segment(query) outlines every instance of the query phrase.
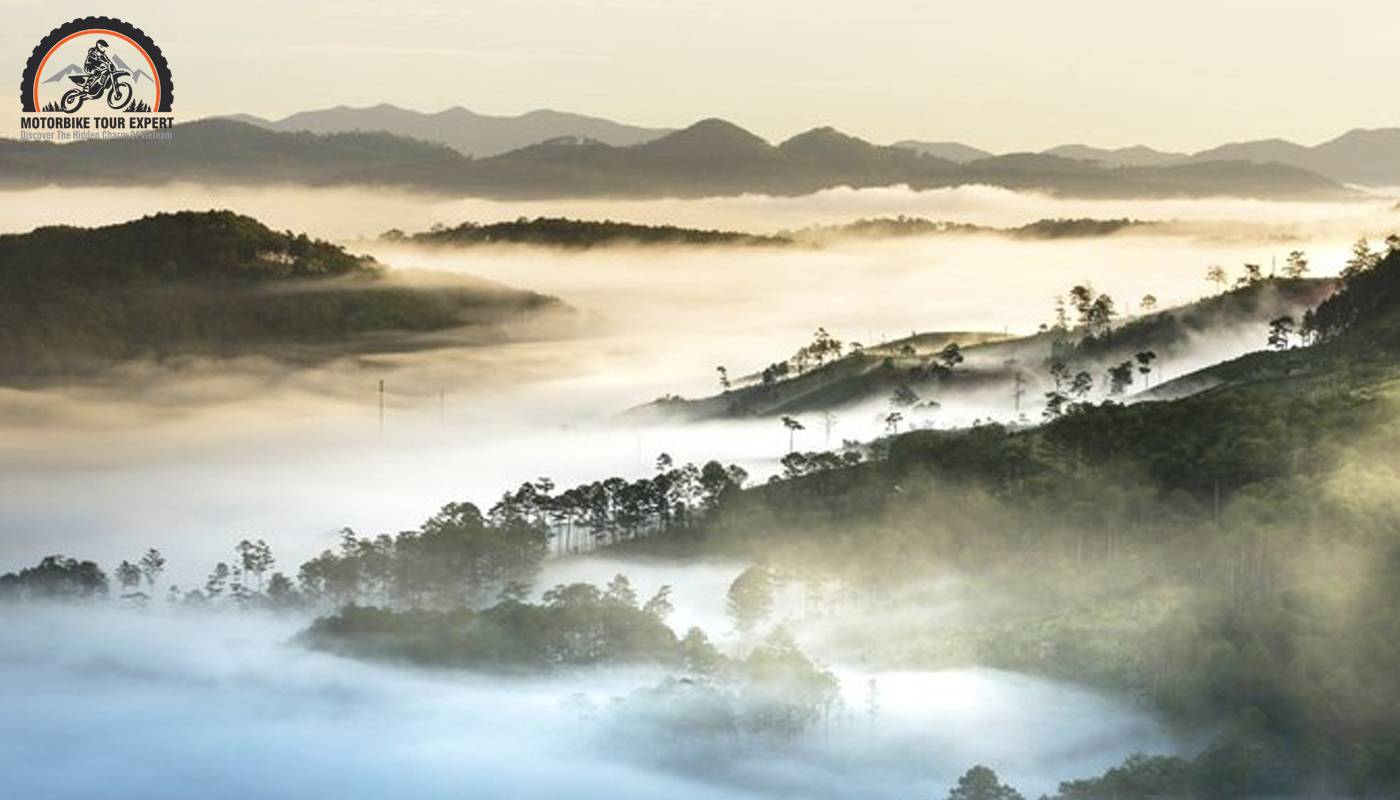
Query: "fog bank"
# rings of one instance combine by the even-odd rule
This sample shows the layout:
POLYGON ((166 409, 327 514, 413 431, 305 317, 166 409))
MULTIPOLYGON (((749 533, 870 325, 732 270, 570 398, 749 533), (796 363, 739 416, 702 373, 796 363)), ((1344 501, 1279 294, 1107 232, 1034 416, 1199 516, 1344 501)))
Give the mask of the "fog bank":
POLYGON ((56 799, 105 797, 186 798, 414 797, 623 798, 685 797, 734 799, 782 796, 820 798, 937 796, 974 762, 989 763, 1030 796, 1052 789, 1059 780, 1097 772, 1136 749, 1168 750, 1173 743, 1150 717, 1118 701, 1048 681, 984 670, 869 675, 844 672, 851 708, 820 733, 789 744, 704 739, 635 727, 617 703, 660 677, 652 670, 589 671, 538 679, 499 679, 464 673, 436 673, 365 664, 303 650, 288 642, 300 621, 257 615, 28 606, 0 626, 0 701, 0 769, 13 796, 56 799), (868 716, 858 697, 873 676, 885 710, 868 716))

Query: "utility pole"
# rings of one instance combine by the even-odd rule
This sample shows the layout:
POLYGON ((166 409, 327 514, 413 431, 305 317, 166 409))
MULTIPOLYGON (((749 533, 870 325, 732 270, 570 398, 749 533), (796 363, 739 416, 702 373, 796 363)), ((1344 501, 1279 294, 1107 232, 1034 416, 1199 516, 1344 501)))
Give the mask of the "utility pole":
POLYGON ((379 431, 382 433, 384 429, 385 400, 385 383, 383 379, 378 380, 378 415, 379 431))

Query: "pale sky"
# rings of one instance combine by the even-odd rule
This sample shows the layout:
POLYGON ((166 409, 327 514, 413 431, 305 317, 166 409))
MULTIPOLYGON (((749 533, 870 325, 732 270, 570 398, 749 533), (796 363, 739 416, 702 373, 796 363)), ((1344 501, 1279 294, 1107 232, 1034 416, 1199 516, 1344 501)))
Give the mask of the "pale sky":
POLYGON ((961 141, 994 150, 1036 149, 1066 143, 1196 150, 1233 140, 1279 136, 1312 145, 1351 128, 1400 125, 1394 82, 1399 75, 1400 5, 1393 0, 1225 0, 1152 3, 1117 0, 985 0, 950 2, 929 0, 380 0, 233 0, 229 2, 0 0, 0 49, 16 82, 31 49, 49 29, 77 16, 115 14, 146 30, 165 51, 173 67, 178 118, 244 111, 269 117, 340 104, 369 105, 384 102, 431 112, 457 104, 485 113, 512 114, 546 106, 654 126, 682 126, 700 118, 720 115, 774 141, 824 123, 881 143, 906 138, 961 141))

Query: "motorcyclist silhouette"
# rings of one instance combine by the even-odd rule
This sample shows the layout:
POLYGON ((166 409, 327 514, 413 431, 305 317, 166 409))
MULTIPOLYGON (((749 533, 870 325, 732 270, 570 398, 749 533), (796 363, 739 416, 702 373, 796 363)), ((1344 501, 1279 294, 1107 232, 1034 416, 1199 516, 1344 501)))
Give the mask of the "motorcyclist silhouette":
POLYGON ((95 45, 88 49, 84 63, 84 68, 88 75, 88 81, 83 89, 90 91, 97 87, 105 86, 115 67, 113 63, 106 53, 109 44, 103 39, 98 39, 95 45))
POLYGON ((100 38, 87 52, 84 62, 85 73, 67 76, 77 87, 64 92, 57 105, 59 110, 65 113, 75 113, 86 100, 100 98, 105 94, 107 105, 114 110, 128 109, 134 91, 131 82, 123 79, 131 74, 124 69, 118 69, 116 63, 107 54, 108 42, 100 38))

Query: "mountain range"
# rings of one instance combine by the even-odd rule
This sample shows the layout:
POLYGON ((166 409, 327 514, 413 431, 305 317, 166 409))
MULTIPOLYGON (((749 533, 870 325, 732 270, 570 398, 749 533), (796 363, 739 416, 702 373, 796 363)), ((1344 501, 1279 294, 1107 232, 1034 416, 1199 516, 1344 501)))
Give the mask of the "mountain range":
POLYGON ((244 114, 227 117, 271 130, 288 132, 337 133, 380 131, 443 144, 468 157, 487 157, 550 140, 569 138, 594 141, 618 147, 633 145, 658 138, 671 131, 627 125, 601 118, 545 109, 514 116, 496 116, 481 114, 459 106, 434 113, 425 113, 385 104, 364 108, 338 107, 296 113, 275 121, 244 114))
POLYGON ((210 119, 181 124, 171 140, 86 140, 62 145, 47 142, 0 140, 0 185, 144 185, 190 181, 240 185, 370 186, 506 200, 576 197, 706 197, 756 193, 791 197, 834 187, 908 186, 916 190, 975 184, 1087 197, 1228 196, 1314 199, 1350 197, 1355 194, 1336 182, 1294 166, 1244 161, 1203 161, 1161 166, 1113 167, 1047 154, 1009 154, 959 163, 902 147, 877 145, 823 126, 774 145, 726 120, 710 119, 638 144, 617 147, 591 138, 560 137, 487 158, 471 158, 446 145, 383 132, 319 133, 275 131, 235 120, 210 119))
MULTIPOLYGON (((445 145, 468 157, 489 157, 554 140, 573 139, 575 144, 591 141, 620 148, 657 140, 674 130, 635 126, 590 116, 543 109, 516 116, 490 116, 456 106, 436 113, 425 113, 385 104, 365 108, 338 107, 298 113, 275 121, 249 115, 227 117, 275 131, 320 133, 385 132, 445 145)), ((1275 163, 1301 168, 1338 182, 1375 186, 1400 185, 1400 127, 1370 130, 1356 129, 1312 148, 1276 138, 1232 143, 1193 153, 1164 151, 1141 145, 1111 149, 1070 143, 1040 151, 1045 155, 1092 162, 1104 167, 1159 167, 1218 161, 1241 160, 1258 164, 1275 163)), ((932 142, 906 139, 891 146, 963 165, 1000 155, 988 150, 953 141, 932 142)))
MULTIPOLYGON (((1313 146, 1305 146, 1277 138, 1227 144, 1194 153, 1171 152, 1140 145, 1114 149, 1108 149, 1079 144, 1062 145, 1045 150, 1042 154, 1095 163, 1107 167, 1156 167, 1224 161, 1245 161, 1256 164, 1279 164, 1303 169, 1338 182, 1369 186, 1400 186, 1400 128, 1377 129, 1355 129, 1329 141, 1313 146)), ((898 142, 895 146, 963 163, 991 156, 989 152, 954 142, 923 142, 907 140, 898 142)))

